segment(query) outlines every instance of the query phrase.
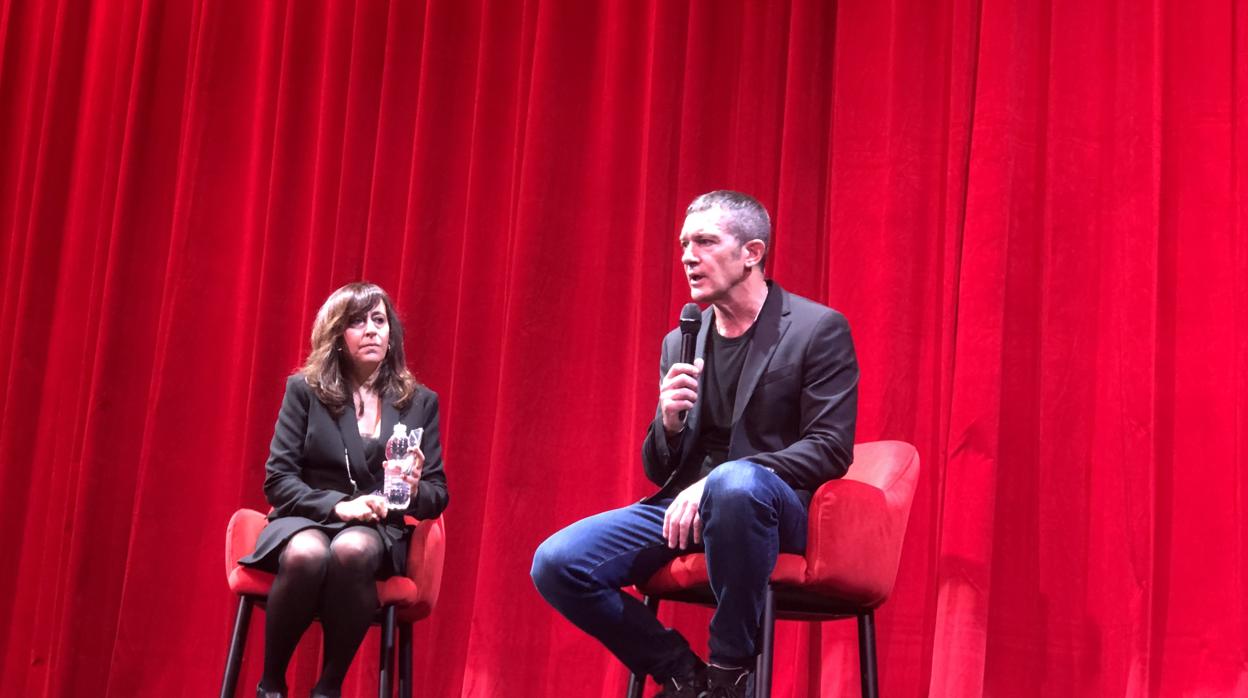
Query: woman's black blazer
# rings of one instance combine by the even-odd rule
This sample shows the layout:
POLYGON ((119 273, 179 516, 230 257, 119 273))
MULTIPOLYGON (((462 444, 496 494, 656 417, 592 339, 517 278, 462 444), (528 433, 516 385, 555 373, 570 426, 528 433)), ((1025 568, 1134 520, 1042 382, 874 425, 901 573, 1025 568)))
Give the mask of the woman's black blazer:
MULTIPOLYGON (((289 377, 271 443, 264 487, 265 496, 273 508, 269 519, 296 516, 326 523, 337 520, 332 508, 340 501, 379 490, 383 481, 380 457, 367 462, 355 415, 349 409, 337 418, 317 398, 301 374, 289 377)), ((422 447, 425 461, 418 488, 406 513, 418 519, 436 518, 447 507, 448 495, 443 465, 436 394, 422 385, 405 408, 398 410, 389 402, 382 400, 380 436, 383 440, 389 437, 396 423, 402 422, 410 429, 423 427, 422 447)))

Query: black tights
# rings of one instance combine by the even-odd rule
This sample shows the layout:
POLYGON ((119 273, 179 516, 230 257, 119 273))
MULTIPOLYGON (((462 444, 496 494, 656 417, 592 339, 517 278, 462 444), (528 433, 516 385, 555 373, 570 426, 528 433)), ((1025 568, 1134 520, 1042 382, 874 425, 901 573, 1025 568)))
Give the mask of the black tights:
POLYGON ((279 558, 279 568, 266 605, 265 657, 261 686, 267 691, 285 691, 285 672, 300 638, 317 614, 321 618, 324 640, 324 658, 321 677, 314 692, 337 696, 350 663, 365 635, 379 604, 375 581, 383 550, 381 537, 376 530, 362 526, 351 526, 337 533, 332 540, 319 530, 305 529, 291 537, 279 558))

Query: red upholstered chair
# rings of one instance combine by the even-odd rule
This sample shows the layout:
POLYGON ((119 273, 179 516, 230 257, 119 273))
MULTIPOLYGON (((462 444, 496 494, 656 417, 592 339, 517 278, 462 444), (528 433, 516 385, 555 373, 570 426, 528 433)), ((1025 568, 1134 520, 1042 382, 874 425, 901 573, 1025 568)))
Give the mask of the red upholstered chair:
MULTIPOLYGON (((857 444, 854 450, 854 461, 844 478, 827 482, 816 491, 811 502, 806 555, 780 554, 765 597, 760 653, 756 670, 755 698, 769 698, 775 619, 819 621, 855 617, 858 625, 862 696, 877 698, 878 689, 873 612, 889 595, 895 583, 903 539, 919 473, 919 458, 914 446, 897 440, 857 444)), ((687 554, 671 562, 638 587, 650 607, 657 611, 659 599, 714 605, 703 554, 687 554)), ((641 698, 645 676, 632 675, 629 683, 628 698, 641 698)))
MULTIPOLYGON (((381 609, 378 620, 382 627, 379 675, 379 697, 388 698, 393 694, 394 635, 397 623, 399 634, 399 697, 410 698, 412 689, 412 623, 429 616, 439 596, 445 551, 443 518, 420 521, 406 516, 406 523, 413 527, 406 564, 407 576, 396 576, 377 583, 381 609)), ((239 595, 239 603, 221 690, 221 698, 229 698, 234 695, 245 644, 249 619, 254 605, 264 603, 275 578, 273 574, 241 566, 236 561, 253 550, 260 531, 268 523, 265 515, 254 510, 240 509, 232 517, 227 528, 225 552, 225 566, 230 590, 239 595)))

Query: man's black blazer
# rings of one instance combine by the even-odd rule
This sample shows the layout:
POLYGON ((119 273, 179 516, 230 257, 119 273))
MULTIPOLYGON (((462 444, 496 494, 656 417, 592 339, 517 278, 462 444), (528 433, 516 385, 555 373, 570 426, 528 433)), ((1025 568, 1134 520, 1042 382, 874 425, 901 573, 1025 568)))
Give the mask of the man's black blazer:
MULTIPOLYGON (((736 393, 728 460, 745 459, 774 470, 807 504, 814 490, 826 481, 843 476, 852 462, 857 403, 858 366, 848 324, 842 313, 787 291, 769 280, 769 295, 756 321, 756 330, 745 358, 736 393)), ((659 409, 642 445, 642 458, 647 477, 661 488, 644 502, 673 496, 698 479, 703 455, 699 446, 700 400, 689 410, 684 431, 669 443, 659 409)), ((679 358, 681 338, 678 327, 667 334, 662 343, 660 380, 679 358)), ((712 308, 706 309, 696 343, 696 357, 703 357, 710 324, 714 321, 712 308)))

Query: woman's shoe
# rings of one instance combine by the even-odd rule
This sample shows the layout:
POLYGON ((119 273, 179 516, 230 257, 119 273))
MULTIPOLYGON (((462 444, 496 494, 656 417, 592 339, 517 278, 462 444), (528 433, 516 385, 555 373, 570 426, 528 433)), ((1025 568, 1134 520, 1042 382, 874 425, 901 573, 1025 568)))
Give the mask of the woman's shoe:
POLYGON ((262 686, 258 685, 256 691, 257 698, 286 698, 285 691, 266 691, 262 686))

